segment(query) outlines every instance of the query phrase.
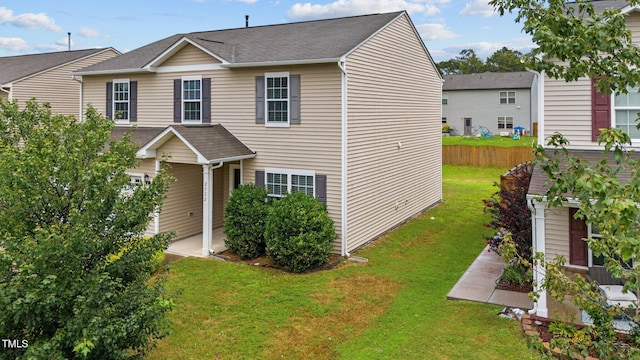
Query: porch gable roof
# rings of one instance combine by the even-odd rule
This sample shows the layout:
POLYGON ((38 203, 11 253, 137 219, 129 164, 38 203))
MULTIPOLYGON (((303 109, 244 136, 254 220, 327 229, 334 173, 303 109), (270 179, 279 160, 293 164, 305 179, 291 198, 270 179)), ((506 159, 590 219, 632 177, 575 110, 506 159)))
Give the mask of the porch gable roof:
POLYGON ((156 150, 173 137, 177 137, 196 155, 198 163, 205 164, 246 159, 255 157, 255 153, 251 150, 219 123, 215 125, 200 125, 196 126, 174 125, 168 126, 158 134, 141 146, 137 153, 137 157, 142 158, 156 158, 156 150))

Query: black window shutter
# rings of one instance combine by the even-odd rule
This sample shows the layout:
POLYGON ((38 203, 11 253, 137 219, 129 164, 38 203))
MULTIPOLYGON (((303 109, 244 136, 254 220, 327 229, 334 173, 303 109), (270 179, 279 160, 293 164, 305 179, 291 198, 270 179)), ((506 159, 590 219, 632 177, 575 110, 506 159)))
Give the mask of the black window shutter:
POLYGON ((203 78, 202 81, 202 123, 211 123, 211 78, 203 78))
POLYGON ((255 97, 256 105, 256 117, 255 124, 265 124, 265 76, 258 76, 255 78, 256 88, 256 93, 255 97))
POLYGON ((290 124, 301 124, 300 113, 300 75, 290 75, 290 110, 290 124))
POLYGON ((130 84, 130 98, 129 107, 130 105, 129 114, 129 121, 132 122, 136 122, 137 120, 137 88, 138 82, 136 81, 131 81, 130 84))
POLYGON ((326 185, 327 177, 326 175, 322 175, 316 174, 315 177, 315 192, 317 200, 322 203, 326 205, 327 201, 326 194, 326 185))
POLYGON ((113 118, 113 83, 111 82, 107 82, 106 85, 106 118, 111 119, 113 118))
POLYGON ((174 79, 174 112, 173 121, 180 124, 182 117, 182 83, 181 79, 174 79))
POLYGON ((591 99, 592 109, 592 141, 596 142, 600 133, 599 129, 609 129, 611 122, 610 105, 611 99, 609 94, 602 94, 595 88, 595 84, 599 78, 591 78, 592 88, 592 95, 591 99))
POLYGON ((264 187, 265 185, 265 171, 256 170, 255 173, 255 185, 260 187, 264 187))

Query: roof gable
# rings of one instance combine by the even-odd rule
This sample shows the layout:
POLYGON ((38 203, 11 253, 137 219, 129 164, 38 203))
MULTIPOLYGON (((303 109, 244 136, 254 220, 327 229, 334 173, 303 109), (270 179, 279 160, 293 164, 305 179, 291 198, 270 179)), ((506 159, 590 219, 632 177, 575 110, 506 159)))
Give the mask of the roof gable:
POLYGON ((0 57, 0 85, 11 83, 42 72, 53 69, 66 64, 74 62, 105 51, 112 51, 120 54, 116 49, 110 48, 100 48, 98 49, 90 49, 69 51, 34 54, 5 57, 0 57))
POLYGON ((470 74, 448 75, 443 76, 444 80, 443 91, 468 90, 510 89, 531 89, 536 74, 526 71, 521 72, 510 72, 498 73, 488 72, 477 74, 470 74))
POLYGON ((204 55, 209 56, 212 63, 222 63, 226 61, 218 56, 214 53, 186 37, 183 37, 162 53, 155 58, 148 64, 143 67, 148 68, 152 68, 154 67, 172 65, 170 61, 174 60, 185 52, 195 48, 204 55))
POLYGON ((177 47, 184 42, 188 42, 219 59, 223 64, 227 63, 229 67, 236 65, 246 66, 270 63, 292 63, 336 61, 356 47, 376 32, 405 12, 388 13, 273 25, 177 34, 144 46, 119 56, 81 70, 76 74, 100 74, 116 72, 150 71, 147 67, 171 52, 172 48, 177 47))

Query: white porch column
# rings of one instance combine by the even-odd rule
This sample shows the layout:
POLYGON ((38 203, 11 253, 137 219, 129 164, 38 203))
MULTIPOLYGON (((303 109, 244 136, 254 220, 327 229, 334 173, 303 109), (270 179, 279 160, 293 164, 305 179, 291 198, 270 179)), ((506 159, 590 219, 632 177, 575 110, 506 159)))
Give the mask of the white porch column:
POLYGON ((208 164, 203 166, 203 212, 202 251, 202 255, 210 255, 210 247, 212 239, 212 222, 213 216, 212 212, 213 192, 213 172, 208 164))
MULTIPOLYGON (((534 238, 533 240, 534 252, 539 252, 546 255, 545 222, 545 216, 546 202, 540 202, 532 201, 535 210, 534 219, 534 238)), ((545 270, 539 263, 535 263, 534 268, 534 280, 537 284, 534 290, 539 292, 539 296, 537 303, 537 308, 536 315, 543 317, 548 317, 547 292, 544 290, 540 291, 540 286, 545 280, 545 270)))
MULTIPOLYGON (((160 231, 160 217, 159 219, 160 214, 157 208, 154 212, 154 234, 158 234, 160 231)), ((159 174, 161 163, 159 160, 156 160, 155 163, 155 175, 159 174)))

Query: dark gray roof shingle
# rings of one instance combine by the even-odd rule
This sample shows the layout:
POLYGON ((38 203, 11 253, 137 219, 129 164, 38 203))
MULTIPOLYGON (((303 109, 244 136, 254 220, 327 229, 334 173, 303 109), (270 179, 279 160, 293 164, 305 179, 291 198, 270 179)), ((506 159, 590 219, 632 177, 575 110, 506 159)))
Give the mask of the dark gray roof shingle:
POLYGON ((443 91, 469 90, 504 89, 530 89, 534 80, 535 74, 526 71, 520 72, 507 72, 501 73, 487 72, 475 74, 443 75, 444 80, 443 91))
POLYGON ((69 51, 34 54, 4 57, 0 57, 0 85, 6 84, 40 72, 52 68, 107 50, 104 48, 97 49, 90 49, 69 51))
POLYGON ((122 55, 82 69, 78 73, 114 72, 120 70, 132 71, 136 69, 141 70, 183 37, 193 42, 231 64, 242 64, 330 59, 337 59, 346 54, 394 19, 405 12, 368 15, 263 26, 177 34, 133 50, 122 55))
POLYGON ((256 154, 252 151, 224 127, 220 124, 214 125, 201 125, 195 126, 175 125, 171 126, 181 135, 199 152, 209 161, 219 161, 226 159, 237 157, 244 157, 256 154))

